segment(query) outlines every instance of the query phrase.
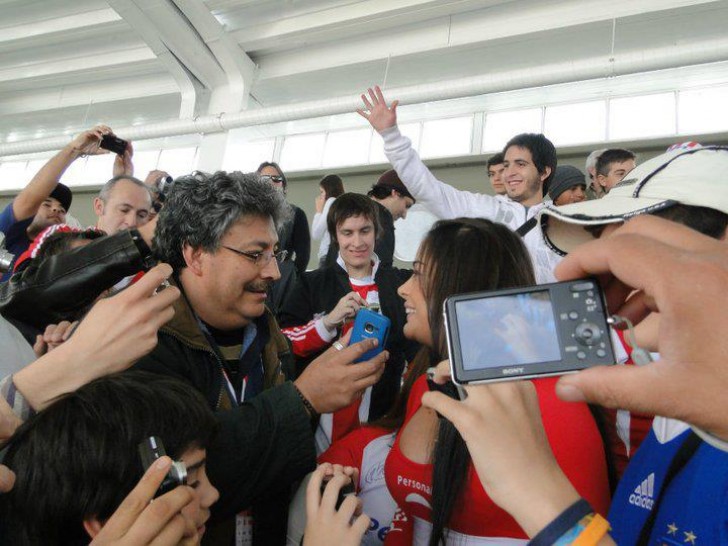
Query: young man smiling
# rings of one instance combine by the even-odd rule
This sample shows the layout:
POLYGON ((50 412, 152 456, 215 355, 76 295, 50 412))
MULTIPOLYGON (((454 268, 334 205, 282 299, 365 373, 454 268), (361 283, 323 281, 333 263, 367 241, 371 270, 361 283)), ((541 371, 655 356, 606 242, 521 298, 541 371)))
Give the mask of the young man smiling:
POLYGON ((364 110, 357 110, 383 138, 385 154, 401 179, 414 198, 440 219, 463 217, 480 217, 504 224, 515 231, 520 231, 533 262, 537 281, 541 283, 554 282, 553 270, 561 258, 546 246, 539 230, 534 229, 536 216, 543 207, 544 194, 556 168, 556 152, 552 143, 543 134, 520 134, 511 139, 504 148, 504 153, 502 181, 505 185, 505 195, 492 196, 459 190, 437 179, 423 163, 407 138, 400 133, 397 127, 396 100, 389 107, 378 86, 362 95, 364 110))
POLYGON ((339 251, 336 264, 308 272, 301 276, 282 309, 280 318, 284 334, 291 340, 299 371, 304 368, 311 359, 332 344, 337 337, 348 332, 357 313, 363 306, 377 310, 393 322, 385 348, 391 353, 383 376, 373 388, 366 390, 362 401, 334 415, 323 415, 317 433, 317 447, 321 452, 328 447, 329 443, 364 422, 376 419, 388 410, 398 392, 405 361, 414 357, 417 346, 403 338, 402 329, 406 321, 404 307, 397 293, 398 287, 409 278, 410 272, 382 264, 374 252, 375 242, 381 230, 375 201, 363 195, 347 193, 338 197, 332 205, 327 218, 328 228, 332 241, 336 240, 339 251))

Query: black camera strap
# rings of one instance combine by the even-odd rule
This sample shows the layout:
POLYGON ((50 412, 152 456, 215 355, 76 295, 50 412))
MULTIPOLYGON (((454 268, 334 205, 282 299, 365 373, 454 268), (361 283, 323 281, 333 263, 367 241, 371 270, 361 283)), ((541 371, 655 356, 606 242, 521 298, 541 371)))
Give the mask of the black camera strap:
POLYGON ((670 464, 664 478, 653 508, 643 526, 635 546, 648 546, 649 542, 662 501, 667 490, 673 480, 682 470, 690 460, 702 443, 701 439, 695 432, 691 430, 688 436, 681 445, 670 464))
POLYGON ((535 216, 525 222, 514 231, 521 237, 524 237, 537 225, 538 221, 536 216, 535 216))

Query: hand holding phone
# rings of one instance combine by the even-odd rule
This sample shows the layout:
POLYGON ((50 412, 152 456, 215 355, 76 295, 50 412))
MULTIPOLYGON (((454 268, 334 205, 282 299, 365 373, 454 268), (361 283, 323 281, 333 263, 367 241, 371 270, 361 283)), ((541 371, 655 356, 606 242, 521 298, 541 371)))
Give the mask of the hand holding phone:
POLYGON ((388 337, 391 326, 391 321, 386 317, 368 309, 363 308, 358 311, 355 320, 350 341, 350 345, 369 338, 376 338, 378 341, 378 345, 357 359, 355 363, 369 360, 373 358, 383 351, 388 337))

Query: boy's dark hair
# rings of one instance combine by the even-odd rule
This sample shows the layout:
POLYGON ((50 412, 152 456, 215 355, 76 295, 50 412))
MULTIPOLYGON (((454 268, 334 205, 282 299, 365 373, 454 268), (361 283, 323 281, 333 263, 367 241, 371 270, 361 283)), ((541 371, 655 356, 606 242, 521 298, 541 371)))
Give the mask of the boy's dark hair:
POLYGON ((549 184, 554 175, 557 164, 556 150, 552 142, 542 134, 528 133, 524 133, 515 136, 507 143, 503 150, 504 157, 509 148, 513 146, 521 147, 527 149, 531 154, 533 162, 536 167, 538 172, 544 174, 546 167, 550 167, 551 172, 547 178, 543 181, 543 191, 544 195, 547 193, 549 184))
POLYGON ((336 241, 336 229, 340 225, 347 219, 351 217, 362 216, 372 221, 374 225, 375 239, 379 234, 381 229, 377 205, 373 200, 366 196, 354 193, 344 193, 335 200, 330 207, 327 219, 327 228, 332 242, 336 241))
POLYGON ((728 227, 728 214, 722 212, 715 209, 705 207, 679 204, 651 213, 651 215, 656 216, 679 223, 697 231, 702 234, 717 239, 719 239, 723 237, 728 227))
POLYGON ((595 167, 597 175, 607 176, 609 173, 611 163, 620 163, 631 160, 636 160, 636 154, 629 150, 616 148, 618 149, 606 149, 597 159, 595 167))
POLYGON ((108 519, 138 482, 144 472, 138 452, 138 443, 151 436, 160 436, 169 456, 176 460, 188 449, 208 447, 217 429, 215 418, 201 394, 179 380, 139 371, 130 371, 99 379, 61 397, 21 426, 9 441, 4 463, 16 473, 15 487, 11 492, 0 497, 1 514, 11 538, 9 545, 87 545, 90 540, 83 527, 84 520, 94 518, 102 522, 108 519))
POLYGON ((500 153, 497 153, 490 157, 487 161, 487 168, 504 163, 504 155, 501 151, 500 153))

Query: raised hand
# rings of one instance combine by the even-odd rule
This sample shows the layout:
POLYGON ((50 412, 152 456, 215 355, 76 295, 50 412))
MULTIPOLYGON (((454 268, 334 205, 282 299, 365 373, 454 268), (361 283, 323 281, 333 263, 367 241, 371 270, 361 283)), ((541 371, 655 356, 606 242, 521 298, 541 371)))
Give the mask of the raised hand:
POLYGON ((113 134, 112 130, 108 126, 102 125, 98 125, 93 128, 78 135, 69 145, 74 152, 78 155, 96 155, 110 153, 109 151, 99 147, 102 137, 106 134, 113 134))
POLYGON ((116 155, 114 160, 113 171, 113 176, 133 176, 134 172, 133 159, 133 147, 131 141, 128 141, 126 149, 122 155, 116 155))
POLYGON ((368 95, 363 93, 361 96, 365 109, 357 109, 357 113, 366 119, 379 134, 389 128, 396 126, 397 122, 397 118, 396 109, 399 103, 396 99, 388 106, 381 90, 378 85, 367 90, 368 95))

